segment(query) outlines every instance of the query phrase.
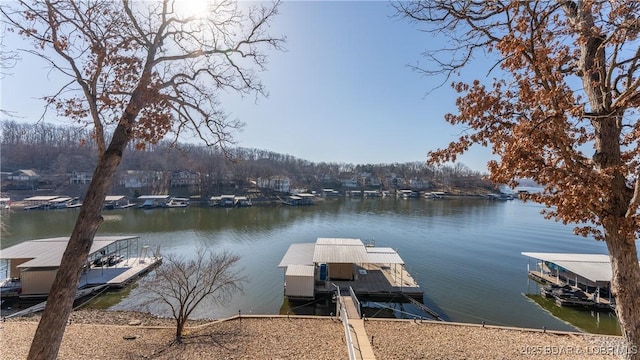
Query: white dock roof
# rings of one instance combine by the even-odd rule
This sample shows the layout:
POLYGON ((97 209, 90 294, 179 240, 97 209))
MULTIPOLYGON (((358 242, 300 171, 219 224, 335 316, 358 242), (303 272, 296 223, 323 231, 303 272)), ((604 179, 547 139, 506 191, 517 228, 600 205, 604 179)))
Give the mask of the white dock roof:
MULTIPOLYGON (((0 250, 0 259, 32 259, 19 265, 18 268, 33 267, 56 267, 60 266, 61 259, 70 237, 59 237, 52 238, 33 240, 23 242, 5 249, 0 250)), ((92 254, 109 245, 118 241, 138 238, 138 236, 96 236, 94 240, 89 253, 92 254)))
POLYGON ((109 195, 105 197, 105 201, 116 201, 121 200, 127 197, 123 195, 109 195))
POLYGON ((391 248, 387 247, 366 247, 367 255, 368 259, 368 263, 379 264, 400 264, 404 265, 404 262, 395 250, 391 248))
POLYGON ((167 199, 171 196, 169 195, 143 195, 136 198, 139 200, 154 200, 167 199))
POLYGON ((313 243, 297 243, 295 244, 291 244, 288 250, 285 254, 280 263, 277 267, 282 268, 287 267, 293 265, 313 265, 313 259, 315 244, 313 243))
POLYGON ((287 267, 285 275, 288 276, 311 277, 315 276, 314 275, 315 267, 312 265, 289 265, 287 267))
POLYGON ((368 263, 368 258, 364 245, 360 239, 330 238, 318 238, 314 248, 313 263, 368 263))
POLYGON ((360 239, 330 238, 318 238, 316 243, 301 243, 291 244, 278 266, 280 268, 285 268, 294 265, 313 265, 316 263, 361 263, 384 264, 400 264, 404 265, 404 261, 400 257, 394 249, 387 247, 365 247, 360 239))
POLYGON ((578 275, 594 282, 599 281, 610 282, 612 278, 612 273, 610 259, 608 255, 602 254, 583 254, 561 253, 548 253, 526 252, 522 252, 522 255, 533 258, 553 263, 566 269, 578 275))
POLYGON ((49 201, 51 203, 59 203, 66 202, 72 200, 72 198, 70 197, 58 197, 49 201))
POLYGON ((60 196, 34 196, 32 197, 26 198, 22 201, 50 201, 59 197, 60 196))

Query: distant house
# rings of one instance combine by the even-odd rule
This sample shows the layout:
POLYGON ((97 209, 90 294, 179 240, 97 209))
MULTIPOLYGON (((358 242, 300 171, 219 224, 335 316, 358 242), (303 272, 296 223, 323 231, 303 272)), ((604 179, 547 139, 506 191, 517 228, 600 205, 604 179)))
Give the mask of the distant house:
POLYGON ((399 187, 401 187, 405 185, 405 180, 401 177, 399 177, 395 174, 391 174, 391 175, 387 177, 387 183, 392 186, 399 187))
POLYGON ((12 173, 8 176, 8 180, 17 181, 30 181, 39 180, 40 176, 33 170, 20 169, 12 173))
POLYGON ((73 184, 87 184, 91 182, 92 180, 92 174, 85 172, 75 172, 75 171, 71 173, 70 178, 70 183, 73 184))
POLYGON ((428 181, 424 181, 420 179, 416 178, 414 178, 410 180, 410 187, 415 190, 423 190, 429 188, 429 184, 430 185, 428 181))
POLYGON ((256 184, 259 188, 266 189, 270 189, 275 191, 289 193, 291 190, 291 182, 289 178, 284 176, 275 176, 268 178, 262 178, 262 177, 257 180, 256 184))
POLYGON ((200 183, 200 174, 196 172, 193 172, 185 170, 177 171, 172 172, 171 177, 171 186, 174 187, 186 186, 197 185, 200 183))
POLYGON ((163 176, 162 172, 158 171, 144 171, 128 170, 120 174, 118 184, 127 188, 141 188, 145 187, 150 186, 159 181, 163 176))
POLYGON ((353 179, 342 179, 341 181, 342 187, 349 188, 354 188, 358 187, 358 183, 357 180, 353 179))
POLYGON ((33 189, 38 188, 40 177, 34 170, 21 169, 11 173, 7 177, 7 181, 10 183, 8 187, 9 188, 18 190, 23 189, 33 189))
POLYGON ((359 179, 361 185, 371 187, 378 187, 382 184, 381 183, 379 179, 368 172, 364 172, 360 174, 359 179))

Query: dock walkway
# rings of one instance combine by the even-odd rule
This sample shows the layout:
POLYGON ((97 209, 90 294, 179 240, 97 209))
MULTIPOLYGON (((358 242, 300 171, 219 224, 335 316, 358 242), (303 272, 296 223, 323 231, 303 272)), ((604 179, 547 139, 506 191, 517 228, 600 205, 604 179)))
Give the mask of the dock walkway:
POLYGON ((345 311, 347 316, 349 327, 349 331, 351 331, 351 336, 355 338, 354 346, 356 358, 362 360, 375 360, 376 358, 364 326, 364 320, 361 319, 351 296, 347 295, 348 296, 340 296, 342 311, 345 311))
POLYGON ((105 267, 92 267, 83 274, 80 280, 80 287, 95 286, 105 284, 111 287, 119 288, 128 285, 131 281, 153 269, 161 263, 162 258, 150 257, 139 258, 134 257, 113 266, 105 267))

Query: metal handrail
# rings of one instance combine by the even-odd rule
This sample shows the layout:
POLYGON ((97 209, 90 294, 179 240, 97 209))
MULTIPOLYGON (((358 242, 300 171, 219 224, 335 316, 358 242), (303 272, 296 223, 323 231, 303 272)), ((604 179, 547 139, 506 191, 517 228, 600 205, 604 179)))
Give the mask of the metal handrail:
POLYGON ((354 302, 354 304, 358 313, 358 317, 361 318, 362 318, 361 307, 360 302, 357 297, 352 287, 350 285, 349 288, 350 295, 354 302))
POLYGON ((330 283, 337 288, 337 294, 336 301, 338 314, 342 322, 344 327, 345 335, 349 357, 349 360, 356 360, 355 348, 354 346, 349 324, 347 310, 342 299, 339 286, 333 283, 330 283))
POLYGON ((348 319, 348 315, 345 307, 342 301, 341 297, 337 297, 340 302, 341 312, 341 319, 343 323, 347 345, 348 352, 350 360, 356 360, 357 358, 355 353, 355 349, 352 338, 348 319))

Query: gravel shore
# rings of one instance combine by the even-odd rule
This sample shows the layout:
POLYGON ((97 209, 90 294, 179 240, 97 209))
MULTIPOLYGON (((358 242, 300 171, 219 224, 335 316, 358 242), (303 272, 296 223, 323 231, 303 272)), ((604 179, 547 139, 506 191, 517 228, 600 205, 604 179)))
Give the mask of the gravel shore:
MULTIPOLYGON (((173 320, 156 318, 148 314, 94 310, 81 310, 73 313, 66 330, 58 359, 348 359, 342 323, 328 317, 244 317, 221 321, 193 321, 188 323, 187 336, 182 344, 173 343, 175 327, 173 320)), ((365 327, 377 359, 503 359, 526 358, 581 359, 615 359, 625 351, 621 338, 574 333, 558 333, 441 323, 398 320, 367 319, 365 327)), ((25 359, 39 318, 35 317, 11 319, 0 324, 0 359, 25 359)))

